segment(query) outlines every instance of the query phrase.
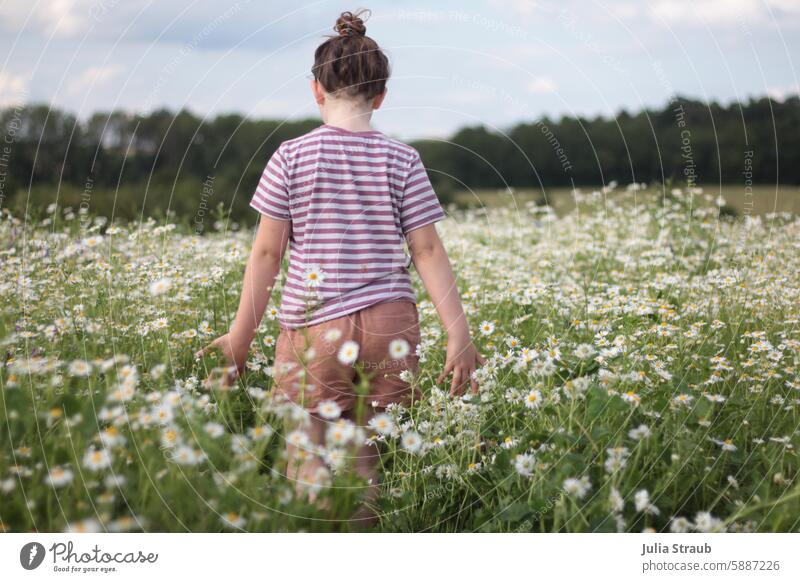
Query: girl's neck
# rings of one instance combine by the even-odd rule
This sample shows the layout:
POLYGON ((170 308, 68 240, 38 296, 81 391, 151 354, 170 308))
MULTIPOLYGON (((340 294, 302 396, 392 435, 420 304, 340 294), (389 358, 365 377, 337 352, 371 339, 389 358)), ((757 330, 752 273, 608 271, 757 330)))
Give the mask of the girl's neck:
POLYGON ((349 131, 369 131, 373 129, 370 123, 372 115, 372 107, 365 108, 359 104, 353 104, 346 101, 338 102, 335 100, 329 100, 325 105, 324 111, 322 113, 323 122, 327 125, 337 127, 349 131))

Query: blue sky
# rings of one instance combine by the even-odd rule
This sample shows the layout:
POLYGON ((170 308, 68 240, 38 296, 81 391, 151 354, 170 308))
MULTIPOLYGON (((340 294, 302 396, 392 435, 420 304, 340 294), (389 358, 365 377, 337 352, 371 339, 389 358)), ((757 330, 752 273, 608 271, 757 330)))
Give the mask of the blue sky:
MULTIPOLYGON (((374 11, 367 31, 388 53, 394 69, 387 102, 375 119, 376 127, 405 139, 446 135, 461 126, 480 124, 500 128, 542 116, 614 114, 620 111, 662 106, 673 93, 726 103, 768 93, 778 98, 798 92, 800 44, 800 0, 602 0, 494 0, 419 2, 401 0, 364 3, 374 11)), ((186 108, 202 116, 234 111, 256 118, 301 118, 317 114, 307 82, 314 50, 342 10, 359 7, 325 0, 218 1, 86 0, 4 0, 0 10, 0 106, 24 101, 47 102, 84 116, 100 110, 148 111, 159 107, 186 108)))

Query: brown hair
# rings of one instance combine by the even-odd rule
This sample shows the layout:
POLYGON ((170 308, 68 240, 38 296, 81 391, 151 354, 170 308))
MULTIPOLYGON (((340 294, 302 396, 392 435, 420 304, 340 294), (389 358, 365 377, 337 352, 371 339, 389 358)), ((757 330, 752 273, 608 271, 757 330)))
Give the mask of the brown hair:
POLYGON ((352 97, 360 96, 369 101, 384 92, 386 83, 390 73, 388 59, 374 40, 366 35, 366 27, 363 22, 370 14, 370 10, 359 10, 354 13, 348 11, 341 14, 333 28, 338 34, 332 35, 316 49, 314 63, 312 70, 314 77, 328 93, 344 93, 352 97))

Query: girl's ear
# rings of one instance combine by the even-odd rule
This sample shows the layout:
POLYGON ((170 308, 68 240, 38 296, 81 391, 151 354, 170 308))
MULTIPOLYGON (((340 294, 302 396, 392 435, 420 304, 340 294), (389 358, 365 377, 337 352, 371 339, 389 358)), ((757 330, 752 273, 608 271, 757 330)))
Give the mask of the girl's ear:
POLYGON ((384 92, 373 99, 372 106, 373 110, 376 110, 380 108, 386 96, 388 89, 385 89, 384 92))
POLYGON ((311 90, 315 100, 318 105, 323 105, 325 101, 325 94, 323 89, 320 83, 315 79, 311 79, 310 84, 311 90))

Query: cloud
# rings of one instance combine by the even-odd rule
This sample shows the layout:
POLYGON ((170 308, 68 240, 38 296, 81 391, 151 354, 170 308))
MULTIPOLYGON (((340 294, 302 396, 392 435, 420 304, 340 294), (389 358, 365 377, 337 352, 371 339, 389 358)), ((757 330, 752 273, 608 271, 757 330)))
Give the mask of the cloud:
POLYGON ((54 0, 32 3, 26 0, 9 0, 0 5, 0 13, 3 23, 3 28, 15 34, 22 33, 24 28, 29 29, 36 29, 45 36, 74 37, 84 32, 89 28, 91 20, 91 9, 94 4, 100 4, 102 0, 54 0))
POLYGON ((26 77, 15 75, 0 71, 0 107, 4 107, 18 105, 25 102, 28 92, 28 80, 26 77))
POLYGON ((86 69, 71 82, 68 87, 69 92, 73 94, 80 93, 85 89, 87 90, 100 87, 112 80, 126 68, 118 64, 108 64, 101 66, 93 66, 86 69))
POLYGON ((682 25, 707 24, 711 26, 735 26, 745 24, 761 24, 773 22, 775 16, 782 14, 800 16, 800 3, 796 0, 657 0, 649 5, 650 16, 656 20, 672 25, 682 25))
POLYGON ((530 80, 526 85, 528 92, 535 94, 545 94, 554 93, 557 91, 558 87, 555 81, 548 77, 537 77, 530 80))
POLYGON ((489 0, 489 6, 501 10, 507 10, 523 16, 530 16, 534 14, 547 13, 553 12, 553 8, 534 0, 489 0))

